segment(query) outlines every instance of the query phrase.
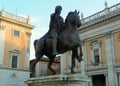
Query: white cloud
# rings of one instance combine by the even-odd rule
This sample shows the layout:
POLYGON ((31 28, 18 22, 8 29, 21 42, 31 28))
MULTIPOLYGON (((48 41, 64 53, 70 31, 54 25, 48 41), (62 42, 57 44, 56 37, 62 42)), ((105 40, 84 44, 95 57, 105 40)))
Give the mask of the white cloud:
POLYGON ((33 16, 29 18, 31 19, 30 20, 34 23, 42 22, 40 21, 42 20, 40 16, 33 16))

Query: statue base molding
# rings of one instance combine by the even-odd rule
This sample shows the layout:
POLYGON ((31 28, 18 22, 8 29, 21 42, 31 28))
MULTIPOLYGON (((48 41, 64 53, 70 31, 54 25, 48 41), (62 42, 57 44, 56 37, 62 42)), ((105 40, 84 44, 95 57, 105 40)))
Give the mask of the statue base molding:
POLYGON ((85 83, 86 85, 88 81, 89 81, 87 77, 81 77, 80 74, 62 74, 58 75, 53 75, 41 77, 40 77, 31 78, 25 82, 30 86, 85 86, 85 83))

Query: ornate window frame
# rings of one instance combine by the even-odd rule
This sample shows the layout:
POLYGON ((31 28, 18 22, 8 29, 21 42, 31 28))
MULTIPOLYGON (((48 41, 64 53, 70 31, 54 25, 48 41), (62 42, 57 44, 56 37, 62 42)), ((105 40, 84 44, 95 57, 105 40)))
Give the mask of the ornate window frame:
POLYGON ((91 53, 91 62, 92 66, 100 66, 102 61, 101 56, 101 41, 99 40, 95 40, 90 43, 91 53), (93 51, 98 50, 99 56, 99 63, 95 63, 95 55, 94 57, 95 53, 95 52, 93 51))
POLYGON ((19 68, 19 59, 20 55, 19 57, 20 51, 18 50, 11 50, 9 51, 10 55, 10 66, 9 64, 10 68, 17 69, 19 68), (16 67, 12 67, 13 62, 12 64, 12 62, 13 58, 18 58, 16 59, 17 61, 15 65, 16 65, 16 67), (14 55, 16 57, 13 57, 14 55))

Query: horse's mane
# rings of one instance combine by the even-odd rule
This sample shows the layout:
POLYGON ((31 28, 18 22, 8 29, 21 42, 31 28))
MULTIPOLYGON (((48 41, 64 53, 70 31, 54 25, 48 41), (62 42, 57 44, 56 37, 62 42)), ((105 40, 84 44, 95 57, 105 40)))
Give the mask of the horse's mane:
MULTIPOLYGON (((70 11, 67 16, 65 20, 65 24, 66 26, 69 20, 69 16, 72 14, 79 14, 79 10, 78 13, 76 9, 74 12, 70 11)), ((70 16, 70 18, 71 18, 71 17, 70 16)))

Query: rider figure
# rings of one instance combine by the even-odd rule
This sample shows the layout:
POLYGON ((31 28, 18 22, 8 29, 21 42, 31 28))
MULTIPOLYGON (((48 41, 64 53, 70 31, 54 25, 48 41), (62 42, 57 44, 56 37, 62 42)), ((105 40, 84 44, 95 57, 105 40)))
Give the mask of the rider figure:
POLYGON ((63 19, 60 15, 61 11, 62 11, 62 7, 58 5, 58 6, 55 7, 55 11, 52 15, 51 13, 50 22, 50 26, 49 24, 50 32, 50 36, 52 37, 53 41, 53 55, 57 55, 58 53, 56 49, 57 45, 57 40, 59 33, 60 35, 60 30, 64 27, 64 23, 63 19))

